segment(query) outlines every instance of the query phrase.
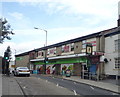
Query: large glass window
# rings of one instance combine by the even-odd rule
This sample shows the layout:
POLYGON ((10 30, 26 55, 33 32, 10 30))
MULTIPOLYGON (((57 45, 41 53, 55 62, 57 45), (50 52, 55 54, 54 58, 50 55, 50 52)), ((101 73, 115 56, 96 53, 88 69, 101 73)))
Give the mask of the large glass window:
POLYGON ((120 68, 120 58, 115 58, 115 68, 120 68))

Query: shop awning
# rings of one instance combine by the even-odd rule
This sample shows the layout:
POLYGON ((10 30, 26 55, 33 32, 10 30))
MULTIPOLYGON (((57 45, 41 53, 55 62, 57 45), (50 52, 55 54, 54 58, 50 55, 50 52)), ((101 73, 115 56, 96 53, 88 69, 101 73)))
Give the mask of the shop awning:
MULTIPOLYGON (((81 53, 83 54, 77 54, 69 55, 61 56, 51 57, 47 58, 50 60, 59 59, 71 58, 83 56, 86 56, 86 53, 81 53)), ((29 60, 32 62, 39 61, 43 61, 45 59, 43 58, 39 59, 35 59, 29 60)))

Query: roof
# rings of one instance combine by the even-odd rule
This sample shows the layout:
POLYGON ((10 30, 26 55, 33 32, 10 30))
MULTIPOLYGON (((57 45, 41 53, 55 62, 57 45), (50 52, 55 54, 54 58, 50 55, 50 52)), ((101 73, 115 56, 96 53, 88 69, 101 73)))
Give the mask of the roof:
POLYGON ((34 52, 47 49, 54 47, 57 47, 71 43, 77 42, 88 39, 96 37, 99 37, 103 35, 104 34, 109 32, 109 33, 116 29, 118 27, 116 27, 109 29, 105 30, 95 33, 94 33, 84 36, 73 39, 72 39, 65 41, 54 44, 46 46, 48 47, 43 47, 32 50, 21 54, 15 55, 15 57, 23 56, 29 54, 29 52, 34 52))
POLYGON ((27 52, 25 52, 14 56, 16 57, 28 55, 30 51, 29 51, 27 52))
POLYGON ((115 31, 110 33, 105 34, 105 37, 107 37, 115 35, 120 34, 120 30, 117 30, 119 31, 115 31))

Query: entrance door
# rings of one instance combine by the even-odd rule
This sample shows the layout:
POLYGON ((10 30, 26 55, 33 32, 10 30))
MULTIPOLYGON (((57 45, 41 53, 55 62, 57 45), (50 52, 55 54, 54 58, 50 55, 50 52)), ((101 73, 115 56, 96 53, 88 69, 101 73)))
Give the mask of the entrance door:
POLYGON ((88 68, 86 63, 82 63, 82 67, 81 78, 84 78, 82 79, 87 78, 88 78, 88 68))

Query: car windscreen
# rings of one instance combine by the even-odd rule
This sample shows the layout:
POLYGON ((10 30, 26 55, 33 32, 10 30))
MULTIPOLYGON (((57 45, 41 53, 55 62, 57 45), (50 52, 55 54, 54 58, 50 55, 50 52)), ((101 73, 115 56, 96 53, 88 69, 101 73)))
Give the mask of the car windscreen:
POLYGON ((29 69, 26 67, 21 67, 18 69, 29 69))

